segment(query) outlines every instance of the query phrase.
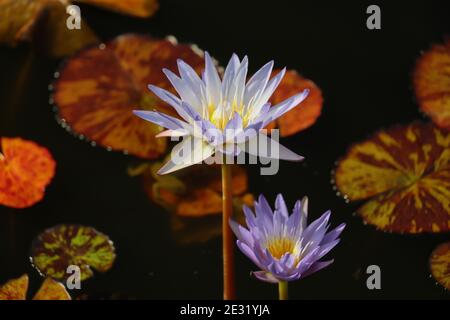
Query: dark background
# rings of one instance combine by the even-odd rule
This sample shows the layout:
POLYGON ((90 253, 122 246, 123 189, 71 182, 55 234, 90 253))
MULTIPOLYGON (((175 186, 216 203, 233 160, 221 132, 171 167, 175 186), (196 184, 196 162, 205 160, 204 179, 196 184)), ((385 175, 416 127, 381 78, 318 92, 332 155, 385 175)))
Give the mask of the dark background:
MULTIPOLYGON (((450 295, 429 276, 428 257, 437 244, 449 239, 449 235, 400 235, 383 233, 363 224, 360 218, 352 214, 359 204, 347 204, 335 194, 330 181, 330 174, 335 162, 352 143, 362 140, 376 130, 421 118, 411 87, 411 74, 416 58, 433 43, 441 41, 450 30, 448 1, 396 1, 367 3, 355 1, 161 1, 161 8, 155 17, 143 21, 87 6, 81 6, 82 16, 102 39, 107 40, 125 32, 140 32, 162 37, 173 34, 182 42, 194 43, 207 50, 224 65, 233 52, 249 55, 251 72, 273 58, 277 67, 287 66, 310 78, 322 89, 325 101, 322 115, 314 126, 281 142, 306 157, 304 164, 282 162, 277 176, 260 176, 258 168, 250 167, 251 191, 257 194, 263 192, 272 202, 277 193, 283 193, 291 207, 296 199, 308 195, 310 199, 310 219, 315 218, 328 209, 333 210, 332 223, 336 225, 344 220, 348 225, 341 244, 328 255, 336 260, 332 266, 308 278, 291 284, 291 297, 297 299, 320 298, 437 298, 448 299, 450 295), (382 29, 371 31, 366 28, 366 9, 369 4, 379 4, 382 12, 382 29), (382 272, 382 289, 371 291, 366 288, 366 267, 372 264, 380 265, 382 272)), ((29 248, 33 238, 43 230, 59 223, 79 223, 92 226, 109 235, 115 244, 118 256, 113 269, 83 283, 83 292, 92 297, 165 298, 221 298, 221 247, 220 238, 191 247, 177 247, 170 232, 168 214, 148 201, 138 178, 128 178, 126 169, 132 159, 124 155, 95 148, 65 132, 56 122, 48 100, 48 86, 60 62, 39 56, 32 65, 26 87, 13 105, 14 81, 27 55, 27 46, 14 49, 0 47, 1 92, 0 97, 0 136, 18 136, 36 141, 50 149, 57 162, 57 173, 42 202, 24 211, 0 207, 0 284, 27 271, 31 277, 32 291, 41 283, 39 276, 28 261, 29 248)), ((276 287, 250 278, 248 273, 256 267, 240 253, 236 252, 238 298, 267 299, 276 297, 276 287)))

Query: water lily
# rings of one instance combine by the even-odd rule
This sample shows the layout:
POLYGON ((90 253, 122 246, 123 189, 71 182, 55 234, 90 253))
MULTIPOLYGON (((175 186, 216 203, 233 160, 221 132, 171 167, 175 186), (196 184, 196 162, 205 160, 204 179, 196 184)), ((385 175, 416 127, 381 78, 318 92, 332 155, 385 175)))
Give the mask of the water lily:
POLYGON ((161 99, 172 106, 179 113, 180 119, 156 111, 137 110, 133 112, 141 118, 166 128, 159 136, 180 137, 185 137, 173 150, 183 150, 183 154, 178 157, 173 157, 160 169, 159 174, 166 174, 203 161, 216 153, 238 155, 242 150, 255 156, 260 156, 258 149, 248 147, 259 138, 269 142, 278 151, 272 155, 266 154, 261 156, 294 161, 302 160, 303 158, 279 144, 260 131, 268 124, 301 103, 308 96, 308 90, 299 93, 274 106, 269 105, 268 101, 285 74, 285 69, 270 79, 274 63, 273 61, 268 62, 247 81, 248 58, 244 57, 241 62, 237 55, 233 54, 221 78, 209 54, 205 51, 205 68, 201 79, 190 65, 178 59, 178 65, 179 77, 167 68, 163 71, 179 95, 179 97, 163 89, 149 84, 149 89, 161 99))
POLYGON ((264 282, 279 283, 280 287, 280 295, 287 295, 287 282, 297 280, 312 274, 330 265, 334 260, 321 261, 320 259, 339 243, 339 236, 345 227, 344 222, 331 231, 327 232, 331 213, 329 210, 310 224, 307 224, 307 211, 308 201, 306 197, 301 201, 296 202, 292 213, 290 216, 283 195, 279 194, 276 199, 274 212, 262 194, 255 203, 255 215, 252 210, 244 205, 244 212, 248 229, 230 219, 230 225, 237 238, 237 247, 262 270, 252 273, 256 277, 264 282))
MULTIPOLYGON (((162 100, 172 106, 178 114, 179 119, 157 111, 135 110, 134 114, 146 120, 166 128, 159 136, 176 138, 183 137, 182 141, 173 148, 170 160, 157 173, 166 174, 212 158, 213 154, 221 161, 239 155, 243 151, 257 157, 281 160, 301 161, 302 157, 282 146, 274 139, 267 136, 263 130, 268 124, 301 103, 308 96, 308 90, 299 93, 272 107, 268 101, 285 74, 285 68, 271 79, 273 61, 266 64, 247 81, 248 58, 244 57, 241 61, 236 54, 233 54, 221 78, 209 54, 205 51, 205 67, 202 77, 198 76, 194 69, 181 60, 177 61, 179 76, 167 69, 163 71, 177 92, 179 97, 159 87, 149 84, 149 89, 162 100), (265 143, 266 147, 270 144, 270 150, 276 152, 266 153, 267 149, 259 147, 265 143)), ((231 169, 227 161, 222 161, 222 205, 223 269, 224 299, 235 299, 233 249, 233 234, 227 223, 232 215, 231 169)))

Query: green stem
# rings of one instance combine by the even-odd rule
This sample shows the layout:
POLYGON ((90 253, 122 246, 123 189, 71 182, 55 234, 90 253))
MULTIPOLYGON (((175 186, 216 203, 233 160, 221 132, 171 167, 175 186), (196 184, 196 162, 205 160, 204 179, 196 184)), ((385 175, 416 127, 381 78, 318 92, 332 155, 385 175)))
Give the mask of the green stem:
POLYGON ((279 300, 288 300, 288 282, 286 281, 279 281, 278 285, 279 295, 279 300))
POLYGON ((232 216, 233 212, 232 197, 232 188, 231 181, 232 183, 231 166, 226 164, 226 160, 222 166, 222 183, 223 203, 222 226, 223 248, 223 296, 224 300, 228 300, 235 299, 234 270, 234 239, 233 234, 229 225, 229 220, 232 216))

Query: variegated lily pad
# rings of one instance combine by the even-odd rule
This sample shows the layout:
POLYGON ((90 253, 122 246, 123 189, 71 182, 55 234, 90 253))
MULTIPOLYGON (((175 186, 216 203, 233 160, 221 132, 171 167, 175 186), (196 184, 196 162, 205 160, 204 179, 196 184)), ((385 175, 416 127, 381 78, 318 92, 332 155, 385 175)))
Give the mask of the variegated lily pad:
POLYGON ((439 245, 432 253, 430 259, 430 269, 433 276, 439 284, 440 284, 446 289, 450 290, 450 242, 439 245))
POLYGON ((374 225, 381 230, 404 233, 441 232, 450 231, 450 133, 436 127, 432 124, 414 123, 406 126, 397 126, 387 130, 382 130, 366 141, 353 145, 344 157, 339 161, 335 174, 335 181, 338 191, 350 201, 367 200, 357 211, 364 221, 374 225))
POLYGON ((125 152, 142 158, 153 159, 162 155, 166 150, 166 138, 155 138, 162 129, 158 126, 141 120, 132 113, 133 109, 155 109, 176 116, 175 109, 157 98, 147 87, 151 84, 173 91, 172 86, 163 73, 162 68, 175 69, 178 58, 182 59, 191 65, 200 73, 204 64, 203 59, 192 46, 179 44, 174 39, 168 40, 157 39, 142 35, 130 34, 121 36, 101 46, 87 49, 79 53, 67 61, 54 84, 53 98, 62 125, 82 137, 106 148, 125 152))
POLYGON ((46 230, 34 240, 31 251, 31 260, 33 264, 40 273, 58 280, 67 278, 67 267, 71 265, 75 265, 79 267, 81 272, 81 280, 85 280, 93 276, 93 269, 102 272, 108 271, 112 266, 116 257, 115 249, 111 240, 105 235, 99 232, 93 228, 79 225, 59 225, 46 230))
POLYGON ((433 46, 420 57, 416 64, 413 77, 415 93, 421 110, 428 114, 436 125, 442 128, 450 129, 450 39, 443 44, 437 44, 433 46))
MULTIPOLYGON (((150 199, 178 216, 189 217, 197 217, 220 214, 222 211, 222 186, 220 166, 215 165, 203 166, 194 166, 170 175, 158 175, 157 172, 163 163, 157 162, 150 165, 143 175, 145 189, 150 199)), ((232 190, 235 202, 238 207, 244 204, 251 205, 253 202, 253 197, 248 191, 247 173, 242 167, 235 165, 232 169, 232 190)))
MULTIPOLYGON (((28 275, 24 274, 19 278, 10 280, 7 283, 0 287, 0 300, 27 300, 27 295, 29 280, 28 275)), ((33 300, 71 300, 70 296, 63 285, 50 278, 46 278, 38 291, 34 296, 33 300)))

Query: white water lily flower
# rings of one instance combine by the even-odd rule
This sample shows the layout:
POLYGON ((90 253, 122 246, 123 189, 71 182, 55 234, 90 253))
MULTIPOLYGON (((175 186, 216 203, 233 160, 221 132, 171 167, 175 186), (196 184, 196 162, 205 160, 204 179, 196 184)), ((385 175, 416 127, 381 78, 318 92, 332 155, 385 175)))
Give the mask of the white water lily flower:
POLYGON ((233 54, 227 66, 221 79, 209 54, 205 51, 205 69, 201 79, 191 67, 182 60, 178 60, 179 77, 168 69, 162 70, 178 93, 179 97, 159 87, 149 85, 149 89, 162 100, 172 106, 177 111, 181 120, 157 111, 134 110, 134 114, 146 120, 168 129, 157 136, 183 137, 182 141, 176 145, 172 153, 172 158, 159 170, 159 174, 169 173, 203 161, 219 152, 223 154, 237 155, 242 151, 256 156, 295 161, 299 161, 304 158, 280 145, 261 131, 271 122, 301 103, 308 95, 308 89, 274 106, 270 106, 269 99, 281 81, 285 73, 285 68, 271 79, 273 60, 266 64, 247 81, 248 58, 244 57, 241 62, 237 55, 233 54), (276 154, 259 154, 258 148, 247 147, 261 139, 277 150, 276 154), (179 150, 183 150, 181 156, 179 150), (180 156, 174 157, 174 153, 180 156))

